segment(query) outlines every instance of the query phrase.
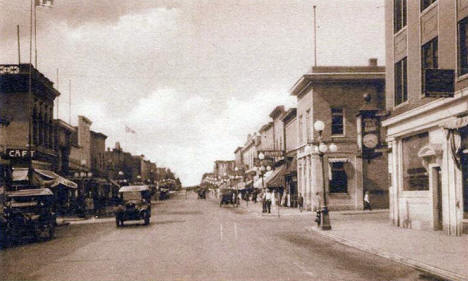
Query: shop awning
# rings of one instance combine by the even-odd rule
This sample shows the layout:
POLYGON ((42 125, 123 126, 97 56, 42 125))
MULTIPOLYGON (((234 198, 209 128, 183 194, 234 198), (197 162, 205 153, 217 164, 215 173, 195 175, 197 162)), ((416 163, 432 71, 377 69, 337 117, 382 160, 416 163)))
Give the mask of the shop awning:
MULTIPOLYGON (((261 189, 263 188, 262 183, 262 178, 260 177, 258 177, 257 181, 256 179, 253 185, 254 188, 261 189)), ((264 187, 268 186, 266 184, 266 183, 269 177, 272 175, 273 171, 269 171, 264 174, 263 179, 264 187)))
POLYGON ((274 170, 272 174, 268 177, 265 183, 266 186, 269 187, 283 187, 284 185, 284 177, 286 174, 287 169, 285 165, 282 165, 282 166, 274 170))
POLYGON ((38 169, 34 169, 35 172, 48 179, 49 180, 54 180, 54 182, 49 186, 52 187, 52 188, 62 186, 73 189, 77 189, 78 185, 72 181, 69 180, 53 172, 48 170, 38 169))
MULTIPOLYGON (((43 184, 51 188, 62 186, 69 188, 75 189, 78 187, 77 184, 51 171, 42 169, 34 169, 34 179, 39 180, 43 184)), ((12 179, 14 182, 21 181, 28 181, 28 168, 14 168, 12 175, 12 179)))

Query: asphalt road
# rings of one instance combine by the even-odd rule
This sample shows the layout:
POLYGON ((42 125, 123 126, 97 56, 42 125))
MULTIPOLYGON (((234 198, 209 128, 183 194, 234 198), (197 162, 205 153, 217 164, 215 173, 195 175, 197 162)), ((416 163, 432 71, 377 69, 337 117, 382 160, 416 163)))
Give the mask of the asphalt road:
POLYGON ((150 226, 131 223, 118 229, 112 221, 104 223, 73 225, 59 228, 55 239, 47 242, 26 244, 0 251, 0 280, 269 280, 434 280, 411 268, 344 246, 305 229, 310 222, 310 216, 260 217, 239 208, 225 207, 221 208, 212 200, 198 200, 193 193, 188 199, 182 196, 153 205, 153 214, 150 226))

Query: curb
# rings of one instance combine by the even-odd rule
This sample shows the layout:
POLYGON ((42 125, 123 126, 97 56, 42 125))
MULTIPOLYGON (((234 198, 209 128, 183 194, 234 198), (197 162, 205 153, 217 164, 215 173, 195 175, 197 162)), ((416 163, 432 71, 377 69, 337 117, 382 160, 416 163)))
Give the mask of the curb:
POLYGON ((401 256, 393 253, 383 251, 383 250, 370 247, 363 245, 363 244, 351 241, 325 231, 321 231, 314 227, 305 227, 306 231, 313 231, 321 235, 332 239, 341 244, 351 247, 388 259, 411 267, 417 270, 436 276, 446 279, 453 280, 468 280, 468 277, 446 270, 430 265, 418 261, 410 258, 401 256))

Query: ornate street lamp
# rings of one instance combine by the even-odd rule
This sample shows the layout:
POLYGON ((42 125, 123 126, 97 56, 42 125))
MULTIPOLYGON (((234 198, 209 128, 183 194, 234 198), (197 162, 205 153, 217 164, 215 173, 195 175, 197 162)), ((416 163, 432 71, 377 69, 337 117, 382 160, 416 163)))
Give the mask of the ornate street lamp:
POLYGON ((322 230, 330 230, 331 228, 330 220, 329 215, 329 211, 327 206, 326 187, 325 179, 327 178, 325 171, 324 155, 328 150, 333 153, 337 151, 337 146, 333 143, 327 144, 323 142, 322 134, 325 127, 324 121, 318 120, 314 124, 314 129, 319 133, 318 140, 318 146, 315 147, 315 151, 318 153, 322 167, 322 174, 323 202, 323 206, 321 212, 321 217, 320 226, 322 230))

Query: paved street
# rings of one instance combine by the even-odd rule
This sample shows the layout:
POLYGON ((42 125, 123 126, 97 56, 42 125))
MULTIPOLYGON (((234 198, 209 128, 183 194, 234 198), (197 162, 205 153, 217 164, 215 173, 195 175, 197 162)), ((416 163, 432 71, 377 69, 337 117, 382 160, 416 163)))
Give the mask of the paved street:
POLYGON ((115 223, 110 221, 104 223, 71 225, 59 228, 55 239, 50 242, 21 245, 0 252, 0 280, 433 280, 415 270, 334 242, 315 233, 306 231, 305 227, 309 224, 310 216, 261 217, 248 213, 246 209, 227 207, 220 208, 213 200, 198 200, 193 193, 187 199, 181 194, 177 198, 153 204, 153 215, 150 227, 130 223, 122 228, 116 228, 115 223))

